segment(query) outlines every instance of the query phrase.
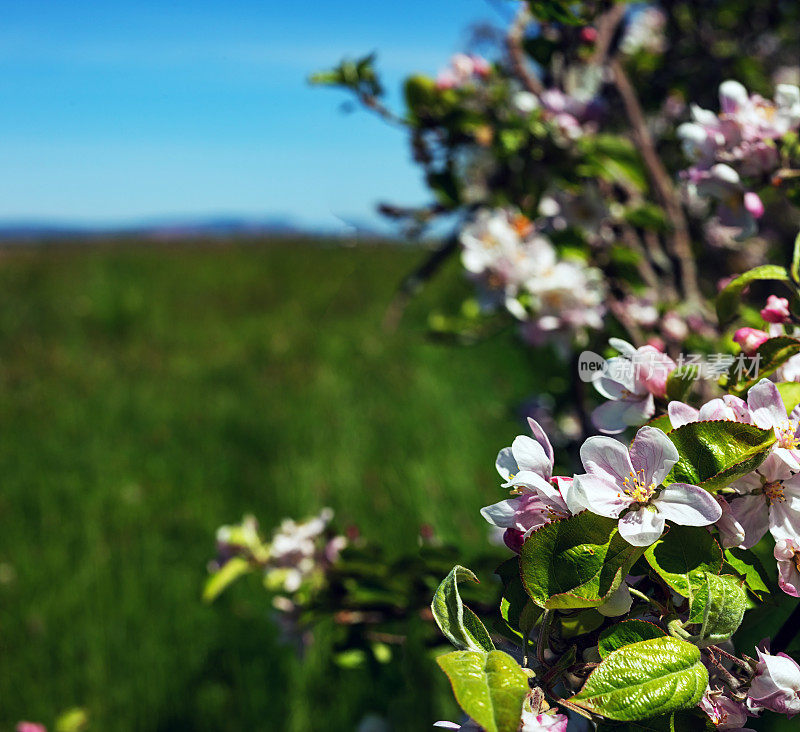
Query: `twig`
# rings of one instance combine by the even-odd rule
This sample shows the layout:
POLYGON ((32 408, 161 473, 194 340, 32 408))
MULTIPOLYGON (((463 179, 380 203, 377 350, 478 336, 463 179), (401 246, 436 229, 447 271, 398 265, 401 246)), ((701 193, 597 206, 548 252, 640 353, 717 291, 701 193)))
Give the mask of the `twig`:
POLYGON ((654 188, 666 212, 672 226, 672 253, 679 264, 683 291, 688 303, 700 308, 704 307, 698 283, 696 265, 692 251, 687 219, 679 202, 670 177, 657 152, 634 88, 627 75, 619 59, 615 58, 610 62, 615 84, 620 95, 654 188))
POLYGON ((529 72, 526 63, 525 54, 522 44, 525 29, 532 19, 526 3, 523 3, 509 28, 506 38, 506 45, 512 69, 527 91, 539 95, 545 90, 540 80, 529 72))
POLYGON ((539 632, 537 642, 537 659, 541 667, 546 667, 545 654, 549 641, 549 627, 552 611, 548 610, 545 610, 542 616, 539 628, 539 632))
POLYGON ((728 652, 716 645, 710 645, 708 649, 734 663, 752 674, 752 667, 745 661, 728 652))
POLYGON ((595 65, 600 65, 604 63, 608 54, 617 29, 620 23, 624 17, 627 9, 625 3, 615 3, 608 11, 601 16, 597 24, 597 29, 598 33, 593 54, 591 58, 591 63, 595 65))

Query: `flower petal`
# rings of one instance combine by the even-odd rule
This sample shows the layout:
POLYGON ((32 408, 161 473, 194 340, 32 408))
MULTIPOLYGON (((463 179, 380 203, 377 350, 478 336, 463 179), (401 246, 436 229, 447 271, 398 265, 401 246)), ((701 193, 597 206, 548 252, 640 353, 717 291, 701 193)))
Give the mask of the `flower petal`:
POLYGON ((714 523, 722 517, 722 509, 712 495, 703 489, 693 485, 682 483, 676 483, 668 486, 652 502, 664 518, 680 525, 689 526, 706 526, 714 523))
POLYGON ((779 425, 787 419, 786 409, 776 385, 765 377, 749 389, 747 397, 747 403, 752 415, 754 424, 763 429, 771 429, 779 425))
POLYGON ((597 607, 598 612, 607 617, 617 617, 623 615, 629 612, 633 603, 633 599, 627 584, 623 580, 618 589, 613 592, 603 604, 597 607))
POLYGON ((573 485, 567 497, 567 504, 574 513, 577 506, 584 507, 601 516, 612 518, 618 517, 621 512, 630 505, 632 499, 621 492, 616 483, 611 482, 595 474, 583 474, 574 476, 573 485))
POLYGON ((630 451, 630 459, 635 471, 643 471, 646 484, 660 485, 675 464, 679 459, 679 454, 674 444, 662 430, 653 427, 645 426, 638 431, 633 441, 630 451))
MULTIPOLYGON (((550 463, 552 474, 552 466, 554 462, 554 452, 551 444, 544 430, 538 422, 532 418, 528 418, 528 423, 534 439, 539 443, 550 463)), ((552 475, 548 475, 544 478, 549 479, 552 475)))
POLYGON ((513 456, 512 449, 511 447, 506 447, 499 452, 496 461, 496 468, 498 472, 504 480, 509 480, 510 476, 519 472, 519 467, 513 456))
POLYGON ((619 534, 633 546, 648 546, 654 543, 663 534, 665 522, 664 517, 655 511, 646 506, 634 511, 629 511, 619 520, 619 534))
POLYGON ((580 456, 585 470, 589 473, 602 478, 611 483, 621 486, 623 482, 634 471, 627 449, 621 442, 609 437, 595 436, 587 439, 580 448, 580 456))
POLYGON ((769 511, 764 495, 746 495, 730 500, 731 511, 737 521, 745 529, 745 538, 740 547, 746 549, 751 548, 760 541, 769 529, 769 511))
POLYGON ((513 456, 520 470, 531 471, 543 476, 549 477, 552 472, 552 464, 541 445, 535 440, 529 437, 523 436, 519 436, 514 439, 511 449, 513 456))
POLYGON ((672 427, 676 429, 684 425, 698 421, 699 415, 699 411, 687 404, 677 401, 672 401, 668 403, 667 411, 672 427))

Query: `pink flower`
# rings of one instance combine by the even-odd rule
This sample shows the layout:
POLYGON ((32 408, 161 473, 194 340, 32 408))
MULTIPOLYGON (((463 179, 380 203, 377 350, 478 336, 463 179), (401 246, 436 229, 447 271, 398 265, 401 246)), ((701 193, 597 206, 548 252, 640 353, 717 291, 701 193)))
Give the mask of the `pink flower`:
POLYGON ((594 43, 597 39, 598 35, 598 31, 594 27, 590 26, 586 26, 581 29, 580 34, 581 40, 585 43, 594 43))
POLYGON ((757 649, 759 663, 757 667, 757 674, 750 687, 748 694, 748 704, 757 709, 767 709, 791 717, 800 712, 800 666, 788 655, 781 653, 774 655, 757 649))
POLYGON ((796 597, 800 597, 800 542, 793 539, 783 539, 776 542, 774 549, 774 556, 777 561, 779 576, 778 580, 780 588, 787 594, 796 597))
POLYGON ((25 721, 22 721, 17 724, 16 728, 16 732, 47 732, 46 727, 42 724, 25 721))
POLYGON ((663 534, 666 519, 683 526, 709 526, 722 517, 722 509, 710 493, 694 485, 682 483, 662 484, 679 458, 677 448, 664 432, 656 428, 645 426, 638 431, 629 450, 621 443, 611 437, 591 437, 581 446, 580 455, 586 473, 574 477, 573 487, 567 495, 569 508, 575 513, 581 506, 599 515, 619 519, 619 534, 633 546, 649 546, 663 534))
POLYGON ((741 730, 748 717, 746 709, 744 705, 731 699, 718 691, 713 691, 708 688, 698 705, 708 716, 718 730, 741 730))
POLYGON ((506 529, 504 540, 509 548, 517 552, 525 538, 534 530, 551 521, 571 515, 564 497, 571 483, 571 479, 552 476, 554 459, 552 446, 540 424, 529 417, 528 421, 533 437, 518 436, 510 447, 505 448, 498 454, 496 465, 499 474, 506 480, 502 487, 512 488, 516 496, 482 508, 480 513, 491 525, 506 529))
POLYGON ((800 410, 796 409, 789 415, 775 383, 763 378, 748 391, 747 402, 754 424, 762 429, 773 429, 777 439, 773 452, 779 456, 792 470, 800 470, 800 451, 798 447, 800 443, 800 410))
POLYGON ((491 65, 486 59, 479 55, 471 54, 470 59, 472 62, 472 74, 486 78, 491 72, 491 65))
POLYGON ((762 344, 770 338, 769 334, 764 331, 749 327, 744 327, 737 330, 733 337, 734 342, 740 345, 743 352, 748 356, 753 355, 762 344))
POLYGON ((767 300, 766 306, 760 311, 761 316, 766 322, 773 323, 785 323, 790 317, 789 303, 788 299, 778 297, 774 295, 770 295, 767 300))
POLYGON ((541 714, 537 715, 532 712, 523 711, 522 716, 522 725, 519 732, 566 732, 567 729, 568 719, 565 715, 559 714, 541 714))

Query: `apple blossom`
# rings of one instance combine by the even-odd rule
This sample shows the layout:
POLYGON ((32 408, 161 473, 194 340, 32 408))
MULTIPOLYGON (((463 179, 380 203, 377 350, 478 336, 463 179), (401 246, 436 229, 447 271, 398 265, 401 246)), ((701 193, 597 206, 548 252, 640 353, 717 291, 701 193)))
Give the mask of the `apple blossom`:
POLYGON ((758 664, 755 677, 748 692, 748 705, 755 710, 766 709, 791 717, 800 712, 800 667, 795 660, 782 652, 774 655, 757 648, 758 664))
POLYGON ((596 408, 592 414, 592 421, 599 430, 607 434, 617 434, 630 426, 643 424, 655 413, 654 397, 664 398, 668 376, 677 367, 672 359, 652 346, 646 345, 637 349, 622 339, 611 339, 609 343, 623 355, 609 359, 606 371, 593 382, 598 392, 610 401, 596 408))
POLYGON ((16 732, 47 732, 46 727, 42 724, 25 721, 20 721, 17 725, 15 729, 16 732))
POLYGON ((800 443, 800 409, 796 408, 791 414, 787 414, 787 410, 776 385, 765 377, 749 389, 747 397, 748 407, 752 416, 752 423, 762 429, 773 429, 777 439, 773 452, 786 462, 788 466, 794 470, 800 469, 800 451, 798 447, 800 443))
MULTIPOLYGON (((526 710, 522 711, 521 725, 518 732, 567 732, 568 718, 564 715, 556 713, 535 714, 526 710)), ((441 729, 458 730, 465 732, 480 732, 483 728, 478 725, 474 721, 470 720, 463 725, 446 721, 436 722, 433 726, 441 729)))
POLYGON ((662 430, 647 426, 639 429, 629 450, 621 443, 610 437, 591 437, 581 446, 580 454, 586 474, 576 475, 567 502, 573 512, 579 507, 587 508, 594 513, 611 518, 619 518, 619 533, 633 546, 647 546, 655 542, 663 533, 666 520, 688 526, 708 526, 721 518, 722 510, 711 494, 699 487, 683 483, 675 483, 662 487, 662 483, 679 458, 677 448, 662 430))
POLYGON ((731 483, 730 487, 740 495, 727 496, 732 514, 745 530, 745 540, 741 543, 742 548, 751 548, 769 531, 776 540, 791 539, 800 536, 800 475, 794 475, 790 466, 773 451, 757 470, 731 483))
POLYGON ((721 731, 743 732, 745 723, 748 717, 746 706, 726 696, 720 690, 712 691, 709 687, 706 691, 698 705, 707 715, 716 728, 721 731))
POLYGON ((781 298, 774 295, 770 295, 767 300, 766 306, 760 311, 761 317, 766 321, 770 323, 785 323, 792 317, 789 308, 789 302, 787 298, 781 298))
POLYGON ((796 597, 800 597, 800 539, 781 539, 776 542, 773 552, 778 565, 778 582, 781 589, 787 594, 796 597))
POLYGON ((722 511, 721 517, 715 524, 720 536, 720 543, 724 549, 728 549, 740 546, 745 541, 746 533, 745 529, 737 519, 725 497, 718 494, 714 496, 719 504, 722 511))
POLYGON ((481 514, 491 525, 505 529, 504 539, 509 548, 517 551, 526 537, 535 529, 553 520, 571 515, 564 497, 572 480, 568 478, 554 478, 552 474, 554 458, 551 444, 540 424, 533 419, 527 418, 533 437, 517 436, 511 446, 501 450, 497 457, 496 468, 505 481, 503 487, 512 488, 517 495, 481 509, 481 514))

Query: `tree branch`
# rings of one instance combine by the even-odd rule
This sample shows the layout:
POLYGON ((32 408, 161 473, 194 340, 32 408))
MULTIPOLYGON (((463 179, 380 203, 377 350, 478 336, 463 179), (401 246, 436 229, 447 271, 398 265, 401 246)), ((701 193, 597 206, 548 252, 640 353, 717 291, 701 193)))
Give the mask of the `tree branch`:
POLYGON ((523 3, 520 8, 513 22, 510 26, 506 38, 506 45, 512 69, 527 91, 540 96, 544 89, 540 80, 529 72, 522 43, 524 36, 524 32, 531 20, 531 16, 526 4, 523 3))

